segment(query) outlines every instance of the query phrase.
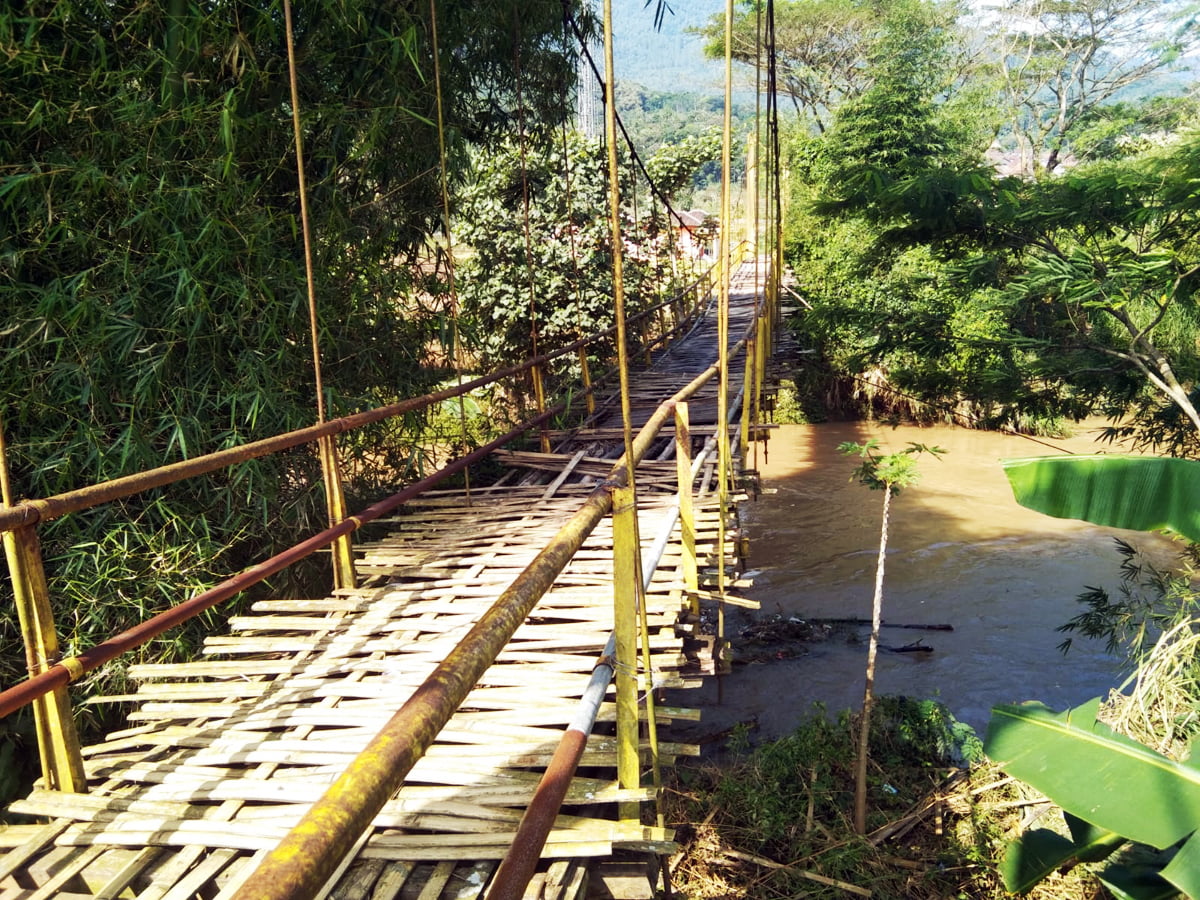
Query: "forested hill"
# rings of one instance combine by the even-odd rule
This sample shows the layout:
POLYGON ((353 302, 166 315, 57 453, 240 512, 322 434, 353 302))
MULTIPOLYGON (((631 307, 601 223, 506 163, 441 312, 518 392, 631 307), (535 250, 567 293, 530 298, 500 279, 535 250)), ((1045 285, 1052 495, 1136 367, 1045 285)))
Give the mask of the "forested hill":
POLYGON ((687 30, 700 27, 725 9, 723 0, 670 0, 670 11, 664 15, 661 31, 653 31, 655 3, 647 7, 645 0, 613 0, 614 57, 618 84, 638 84, 653 91, 719 94, 724 91, 722 63, 703 58, 703 39, 687 30))

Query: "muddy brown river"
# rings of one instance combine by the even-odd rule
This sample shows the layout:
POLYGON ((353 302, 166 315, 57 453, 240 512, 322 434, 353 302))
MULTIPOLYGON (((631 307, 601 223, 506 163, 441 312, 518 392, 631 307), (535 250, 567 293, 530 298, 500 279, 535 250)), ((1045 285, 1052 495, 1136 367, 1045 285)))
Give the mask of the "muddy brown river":
MULTIPOLYGON (((1174 558, 1168 538, 1045 517, 1016 505, 999 464, 1000 458, 1053 454, 1051 447, 1018 437, 948 427, 886 427, 857 422, 810 426, 783 426, 772 433, 767 460, 758 458, 763 487, 775 491, 742 506, 742 522, 751 539, 750 595, 761 603, 760 615, 805 618, 870 618, 883 494, 849 481, 856 460, 835 451, 840 442, 879 438, 885 451, 902 449, 912 441, 946 448, 942 458, 920 457, 921 481, 894 498, 886 570, 884 620, 895 623, 953 625, 953 632, 884 629, 881 642, 898 647, 920 638, 933 653, 880 653, 876 692, 940 698, 960 718, 983 732, 992 704, 1037 699, 1059 709, 1105 693, 1124 678, 1100 641, 1079 638, 1065 657, 1056 647, 1065 636, 1054 631, 1082 608, 1074 599, 1086 584, 1117 588, 1119 558, 1113 548, 1114 535, 1132 541, 1160 563, 1174 558)), ((720 683, 720 704, 706 708, 708 727, 753 720, 760 740, 785 734, 816 700, 834 711, 861 703, 867 629, 858 643, 844 635, 803 646, 797 658, 771 658, 740 665, 720 683)), ((1093 432, 1082 428, 1074 438, 1047 442, 1074 452, 1098 452, 1093 432)), ((735 642, 745 617, 733 613, 729 633, 735 642)))

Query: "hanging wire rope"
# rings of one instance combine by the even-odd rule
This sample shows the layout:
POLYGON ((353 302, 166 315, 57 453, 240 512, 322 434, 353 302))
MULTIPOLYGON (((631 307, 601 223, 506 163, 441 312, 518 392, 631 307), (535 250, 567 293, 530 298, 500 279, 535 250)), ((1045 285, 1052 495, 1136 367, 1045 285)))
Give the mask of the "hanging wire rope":
MULTIPOLYGON (((458 387, 463 384, 463 372, 459 323, 459 310, 455 277, 454 249, 451 219, 444 117, 444 105, 441 80, 440 51, 437 23, 436 0, 430 0, 430 21, 436 104, 442 208, 443 219, 442 227, 445 244, 446 273, 451 316, 451 354, 458 387)), ((464 394, 458 397, 459 416, 464 453, 469 445, 465 400, 464 394)), ((470 470, 466 469, 464 473, 464 491, 467 504, 472 504, 470 470)))
POLYGON ((285 34, 288 60, 291 106, 297 169, 299 202, 306 276, 306 283, 313 369, 314 373, 318 424, 326 421, 326 410, 319 343, 319 329, 315 288, 311 230, 304 159, 297 70, 296 71, 292 10, 290 0, 284 0, 285 34))
POLYGON ((720 374, 717 403, 718 477, 718 504, 719 508, 717 544, 718 550, 718 598, 717 647, 724 634, 726 577, 723 557, 728 505, 728 489, 731 466, 728 421, 729 354, 728 339, 731 266, 731 209, 730 194, 731 166, 732 44, 733 0, 726 0, 725 21, 725 88, 722 145, 722 186, 718 260, 721 265, 718 306, 718 355, 720 374))
POLYGON ((773 250, 769 298, 770 308, 770 326, 772 341, 776 341, 779 328, 782 324, 779 291, 783 275, 783 220, 781 186, 782 163, 780 154, 778 88, 778 69, 775 8, 774 0, 766 0, 766 43, 768 66, 767 100, 768 106, 768 124, 771 158, 773 213, 773 250))
MULTIPOLYGON (((529 330, 531 345, 531 357, 539 356, 539 338, 537 308, 537 293, 534 275, 534 262, 530 215, 530 191, 528 171, 526 120, 523 92, 520 46, 521 23, 519 15, 514 15, 514 67, 518 130, 518 149, 521 171, 522 203, 522 219, 526 265, 526 276, 529 295, 529 330)), ((545 412, 545 393, 543 373, 540 366, 534 366, 531 370, 536 408, 539 414, 545 412)), ((548 433, 543 426, 540 435, 541 451, 548 454, 551 449, 548 433)))
MULTIPOLYGON (((761 304, 765 303, 765 297, 760 294, 762 249, 760 207, 760 194, 763 187, 769 188, 770 159, 768 157, 768 176, 762 179, 759 174, 763 155, 762 79, 763 11, 761 4, 756 4, 755 79, 755 130, 752 138, 754 151, 754 172, 752 197, 753 211, 754 282, 756 294, 755 315, 761 324, 761 304)), ((751 420, 756 426, 761 415, 759 393, 760 379, 755 376, 753 396, 744 398, 743 403, 751 403, 751 420)), ((753 446, 752 469, 758 470, 759 440, 752 441, 753 446)), ((756 333, 756 341, 761 342, 765 337, 760 328, 756 333)), ((742 442, 743 447, 747 446, 748 435, 743 435, 742 442)), ((751 363, 748 353, 747 365, 751 363)))
MULTIPOLYGON (((614 305, 617 329, 618 360, 624 448, 628 491, 633 510, 632 529, 634 599, 642 634, 644 675, 652 682, 646 619, 646 600, 643 579, 637 511, 636 464, 633 445, 624 285, 623 239, 620 212, 620 167, 616 143, 616 128, 612 15, 612 0, 604 0, 605 70, 610 76, 605 83, 605 126, 609 179, 609 202, 614 290, 614 305)), ((651 752, 654 786, 662 787, 653 694, 652 690, 646 693, 646 724, 651 752)), ((656 790, 658 818, 663 818, 662 791, 656 790)))
MULTIPOLYGON (((566 211, 566 221, 565 226, 567 231, 574 278, 576 339, 581 339, 585 336, 583 284, 582 272, 579 257, 574 218, 574 203, 572 177, 573 168, 570 155, 567 118, 565 114, 561 125, 566 211)), ((596 408, 595 398, 591 383, 590 366, 587 346, 581 346, 579 352, 579 360, 582 382, 585 393, 585 405, 588 417, 594 415, 596 408)), ((570 44, 566 19, 564 15, 564 46, 570 44)))
MULTIPOLYGON (((621 133, 633 159, 650 186, 651 191, 662 201, 670 216, 674 217, 681 226, 686 223, 671 203, 669 198, 653 180, 630 135, 614 106, 613 114, 616 127, 621 133)), ((602 90, 602 97, 608 97, 608 87, 604 75, 588 49, 584 34, 571 13, 564 5, 566 19, 573 31, 580 45, 582 53, 602 90)))
MULTIPOLYGON (((304 253, 307 299, 318 424, 324 424, 327 415, 321 360, 312 245, 312 237, 307 193, 292 12, 290 0, 284 0, 285 31, 297 172, 297 179, 304 253)), ((318 440, 318 449, 329 524, 333 526, 343 521, 348 513, 341 481, 336 441, 331 435, 318 440)), ((345 589, 355 587, 356 577, 350 535, 344 535, 336 540, 331 549, 334 586, 345 589)))

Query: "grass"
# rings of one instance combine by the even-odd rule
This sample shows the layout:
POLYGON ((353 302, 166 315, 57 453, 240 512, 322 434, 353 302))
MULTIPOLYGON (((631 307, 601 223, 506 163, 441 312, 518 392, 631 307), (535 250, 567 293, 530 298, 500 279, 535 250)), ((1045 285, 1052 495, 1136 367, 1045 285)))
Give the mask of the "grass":
MULTIPOLYGON (((872 726, 868 834, 856 835, 851 822, 855 722, 848 712, 833 720, 819 707, 788 736, 751 748, 746 731, 735 731, 721 760, 679 770, 668 792, 668 816, 684 848, 671 860, 674 895, 691 898, 844 898, 869 894, 877 898, 1006 898, 994 866, 1008 840, 1052 808, 1039 794, 1007 777, 986 760, 972 731, 954 720, 940 703, 884 696, 872 726)), ((1036 900, 1080 900, 1104 896, 1094 877, 1082 869, 1046 881, 1029 895, 1036 900)))

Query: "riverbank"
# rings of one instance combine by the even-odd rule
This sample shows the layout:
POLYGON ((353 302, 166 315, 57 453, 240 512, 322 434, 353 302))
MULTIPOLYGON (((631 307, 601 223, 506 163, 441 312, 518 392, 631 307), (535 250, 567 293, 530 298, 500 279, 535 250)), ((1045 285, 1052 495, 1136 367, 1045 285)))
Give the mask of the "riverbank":
MULTIPOLYGON (((822 898, 873 897, 882 900, 996 900, 1007 896, 996 869, 1008 840, 1022 829, 1030 813, 1041 815, 1052 810, 1042 797, 977 757, 978 747, 966 746, 975 764, 953 765, 951 759, 965 748, 962 738, 939 705, 892 697, 881 698, 873 719, 867 835, 854 833, 850 814, 853 774, 852 717, 819 714, 803 719, 788 736, 750 748, 744 730, 734 730, 721 761, 680 768, 666 791, 668 820, 683 848, 669 860, 673 895, 691 900, 796 897, 822 898)), ((1027 895, 1032 900, 1094 900, 1106 896, 1093 876, 1078 868, 1066 874, 1054 874, 1027 895)))
MULTIPOLYGON (((982 735, 993 705, 1036 698, 1059 710, 1108 693, 1124 679, 1117 660, 1097 641, 1078 640, 1064 657, 1057 628, 1082 610, 1075 597, 1088 585, 1118 588, 1121 558, 1112 543, 1118 538, 1139 545, 1159 566, 1174 562, 1179 546, 1164 537, 1047 518, 1015 504, 998 461, 1006 457, 1096 451, 1090 435, 1034 444, 1018 437, 943 427, 882 427, 861 422, 779 427, 757 465, 765 492, 741 509, 742 525, 752 544, 748 572, 761 611, 729 610, 727 634, 732 645, 733 671, 682 702, 702 705, 708 761, 681 773, 675 786, 676 822, 701 824, 684 830, 685 849, 675 861, 679 891, 689 897, 1004 897, 996 868, 1008 841, 1032 825, 1055 821, 1049 802, 982 761, 970 766, 945 749, 971 737, 952 724, 956 716, 982 735), (909 628, 884 629, 885 650, 879 658, 875 688, 893 709, 873 724, 869 835, 857 835, 850 826, 852 712, 861 704, 870 606, 878 548, 881 495, 850 481, 855 461, 837 452, 838 443, 875 438, 887 453, 913 442, 945 447, 945 457, 921 460, 922 481, 895 499, 884 598, 884 621, 909 628), (956 740, 947 741, 910 739, 931 723, 949 723, 956 740)), ((1057 900, 1107 897, 1097 880, 1082 868, 1039 884, 1029 896, 1057 900)))

